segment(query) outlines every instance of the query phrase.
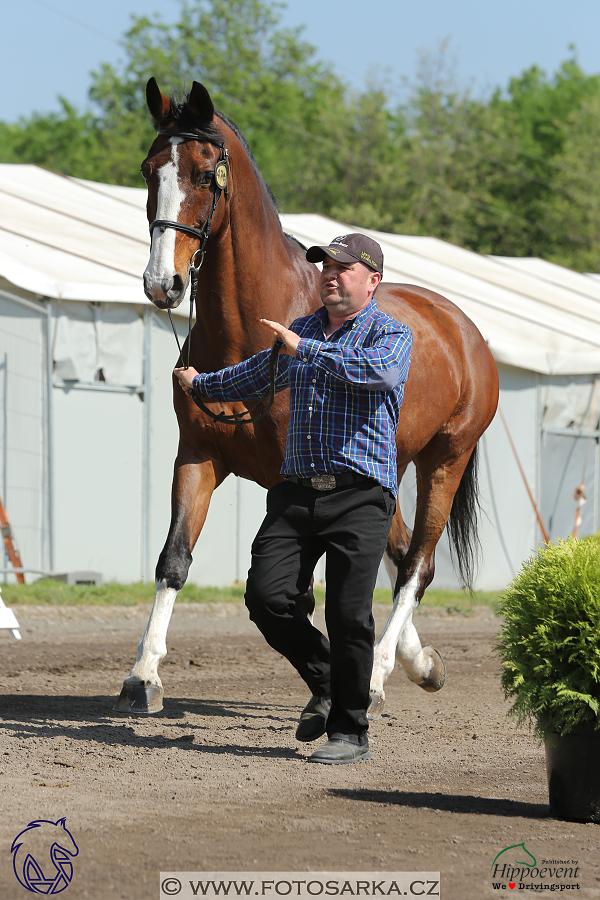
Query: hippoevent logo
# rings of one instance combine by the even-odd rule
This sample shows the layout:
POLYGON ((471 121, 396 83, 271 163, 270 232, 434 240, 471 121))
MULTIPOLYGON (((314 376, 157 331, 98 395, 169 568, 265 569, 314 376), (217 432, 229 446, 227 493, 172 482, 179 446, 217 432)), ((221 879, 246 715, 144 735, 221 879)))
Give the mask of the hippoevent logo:
POLYGON ((491 868, 492 886, 494 890, 512 891, 531 890, 547 890, 554 891, 579 890, 580 868, 576 859, 541 859, 539 863, 534 854, 529 851, 523 842, 503 849, 494 858, 491 868))
POLYGON ((13 868, 16 876, 21 885, 31 892, 48 895, 54 895, 62 892, 70 885, 73 877, 73 866, 71 859, 78 855, 79 850, 72 835, 66 827, 66 817, 53 822, 48 820, 39 820, 31 822, 14 840, 11 849, 13 857, 13 868))

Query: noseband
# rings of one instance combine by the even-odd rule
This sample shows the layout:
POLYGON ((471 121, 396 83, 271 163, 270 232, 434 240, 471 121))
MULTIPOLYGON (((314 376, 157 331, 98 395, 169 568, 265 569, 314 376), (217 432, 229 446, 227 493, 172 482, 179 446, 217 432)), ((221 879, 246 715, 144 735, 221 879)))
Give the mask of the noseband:
MULTIPOLYGON (((188 277, 190 281, 190 307, 189 311, 187 365, 184 367, 189 369, 191 345, 192 317, 196 299, 199 271, 203 263, 213 217, 222 194, 228 199, 229 161, 229 154, 224 142, 217 142, 192 133, 159 130, 157 134, 209 143, 219 148, 220 155, 215 167, 213 178, 215 188, 210 213, 201 229, 171 220, 155 219, 149 227, 151 237, 155 228, 172 228, 200 241, 200 245, 190 259, 188 277)), ((269 362, 270 388, 259 400, 255 406, 245 412, 227 415, 223 412, 216 414, 211 411, 195 393, 192 388, 188 392, 197 406, 214 421, 227 424, 248 423, 256 422, 268 412, 274 401, 275 391, 275 380, 277 375, 279 350, 284 344, 279 338, 273 346, 269 362), (268 397, 268 405, 255 417, 243 418, 246 414, 250 415, 268 397)), ((168 314, 179 351, 179 357, 183 365, 183 353, 169 307, 168 314)))

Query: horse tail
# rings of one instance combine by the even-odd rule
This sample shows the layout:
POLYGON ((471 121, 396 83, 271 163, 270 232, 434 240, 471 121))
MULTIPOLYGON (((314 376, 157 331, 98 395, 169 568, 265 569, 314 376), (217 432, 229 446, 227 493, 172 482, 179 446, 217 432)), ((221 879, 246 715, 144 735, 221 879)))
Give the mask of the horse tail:
POLYGON ((478 444, 476 444, 462 476, 457 490, 454 496, 451 510, 447 525, 450 541, 450 551, 453 564, 457 566, 463 585, 471 593, 480 560, 481 545, 478 534, 478 520, 480 511, 478 477, 478 444))

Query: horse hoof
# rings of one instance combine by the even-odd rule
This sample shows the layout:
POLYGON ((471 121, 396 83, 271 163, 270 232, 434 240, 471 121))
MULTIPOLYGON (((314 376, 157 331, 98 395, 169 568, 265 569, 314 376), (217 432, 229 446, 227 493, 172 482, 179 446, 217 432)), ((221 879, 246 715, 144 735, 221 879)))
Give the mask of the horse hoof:
POLYGON ((419 686, 427 692, 438 692, 444 685, 446 677, 446 666, 443 658, 437 649, 430 646, 423 648, 423 652, 432 660, 432 666, 429 674, 425 680, 419 683, 419 686))
POLYGON ((385 700, 385 695, 383 691, 371 689, 370 694, 370 704, 367 713, 368 719, 374 721, 380 719, 383 711, 385 700))
POLYGON ((118 699, 114 707, 115 711, 126 713, 143 714, 152 714, 163 710, 163 702, 164 692, 162 687, 157 685, 140 683, 132 684, 125 683, 118 699))

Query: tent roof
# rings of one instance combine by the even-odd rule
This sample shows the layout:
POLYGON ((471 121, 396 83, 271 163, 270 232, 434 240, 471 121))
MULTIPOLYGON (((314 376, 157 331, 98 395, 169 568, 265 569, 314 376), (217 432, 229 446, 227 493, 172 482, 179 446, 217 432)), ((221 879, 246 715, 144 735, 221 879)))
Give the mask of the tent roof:
MULTIPOLYGON (((407 236, 366 231, 381 243, 385 257, 385 281, 417 284, 438 291, 460 306, 479 327, 497 361, 546 374, 582 374, 600 372, 600 277, 580 274, 540 259, 486 257, 433 237, 407 236)), ((108 185, 58 175, 35 165, 0 165, 0 197, 3 211, 0 227, 0 275, 18 287, 36 294, 61 299, 147 304, 140 279, 148 260, 149 237, 145 212, 146 190, 108 185)), ((281 215, 283 229, 306 245, 327 243, 332 237, 353 227, 316 214, 281 215)))

